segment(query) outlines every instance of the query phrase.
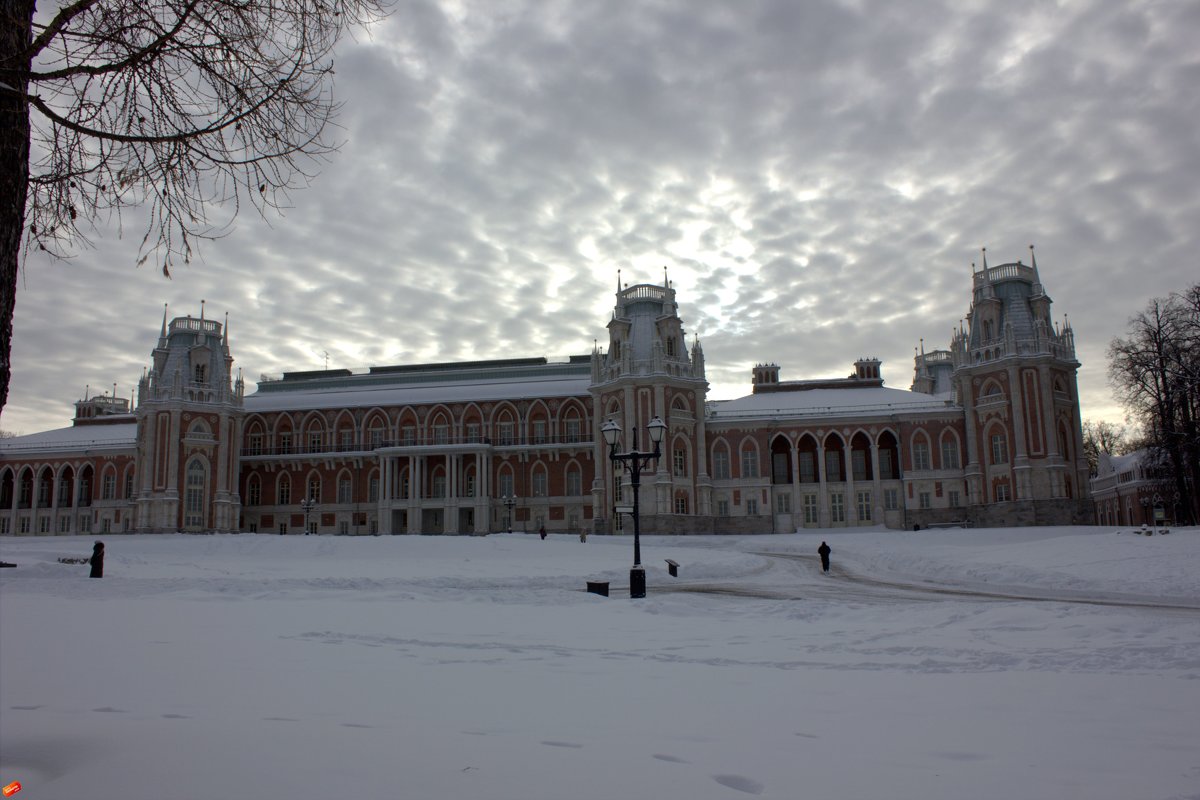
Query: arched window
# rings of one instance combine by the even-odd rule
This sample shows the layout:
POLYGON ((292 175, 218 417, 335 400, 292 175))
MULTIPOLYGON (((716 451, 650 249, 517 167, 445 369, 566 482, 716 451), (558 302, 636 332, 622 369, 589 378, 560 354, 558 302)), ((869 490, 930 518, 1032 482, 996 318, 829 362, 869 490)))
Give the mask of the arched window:
POLYGON ((247 506, 256 506, 261 504, 261 480, 257 475, 253 475, 248 479, 247 488, 247 506))
POLYGON ((285 474, 280 477, 278 482, 277 505, 291 505, 291 485, 290 476, 285 474))
POLYGON ((959 469, 961 464, 959 446, 957 439, 951 432, 947 431, 943 433, 941 441, 941 469, 959 469))
POLYGON ((742 445, 740 462, 741 470, 740 476, 743 478, 757 478, 759 474, 758 463, 758 453, 757 448, 753 442, 747 442, 742 445))
POLYGON ((716 444, 713 450, 713 478, 717 480, 728 480, 730 477, 730 461, 729 450, 723 442, 716 444))
POLYGON ((205 528, 206 510, 206 493, 207 469, 202 459, 196 458, 188 464, 185 475, 184 528, 188 530, 198 530, 205 528))
POLYGON ((913 436, 912 445, 912 469, 916 471, 931 470, 932 466, 930 447, 928 439, 923 432, 918 432, 913 436))
POLYGON ((582 474, 580 469, 577 464, 572 463, 567 466, 565 475, 566 495, 576 497, 583 495, 582 484, 582 474))

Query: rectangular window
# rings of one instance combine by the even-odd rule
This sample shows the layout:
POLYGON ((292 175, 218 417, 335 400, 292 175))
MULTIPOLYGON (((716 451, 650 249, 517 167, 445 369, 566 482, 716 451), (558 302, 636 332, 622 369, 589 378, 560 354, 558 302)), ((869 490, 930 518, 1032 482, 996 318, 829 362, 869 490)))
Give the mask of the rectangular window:
POLYGON ((468 443, 477 443, 481 441, 480 431, 480 427, 479 423, 468 423, 466 427, 466 435, 468 443))
POLYGON ((892 450, 882 449, 879 452, 879 471, 881 480, 892 480, 896 478, 895 467, 895 463, 892 450))
POLYGON ((416 431, 414 426, 405 426, 402 428, 401 443, 405 446, 413 446, 416 442, 416 431))
POLYGON ((341 535, 349 535, 349 522, 346 520, 340 520, 338 524, 338 533, 341 535))
MULTIPOLYGON (((19 532, 23 534, 29 533, 30 529, 30 521, 28 517, 22 517, 19 521, 19 532)), ((88 531, 84 530, 85 534, 88 531)))
POLYGON ((292 434, 289 432, 280 433, 279 442, 280 440, 280 453, 284 454, 288 454, 292 452, 292 434))
POLYGON ((928 492, 918 492, 919 504, 919 508, 924 509, 931 509, 931 494, 928 492))
POLYGON ((867 452, 863 450, 852 450, 851 454, 852 458, 852 468, 853 480, 858 481, 867 481, 867 452))
POLYGON ((379 498, 379 476, 374 476, 370 478, 369 485, 368 502, 373 503, 377 503, 379 498))
POLYGON ((279 488, 279 492, 278 505, 289 505, 291 501, 290 481, 286 480, 280 483, 279 488))
MULTIPOLYGON (((64 533, 68 532, 70 525, 70 517, 59 517, 58 530, 59 533, 64 533)), ((5 524, 7 521, 5 519, 5 524)))
POLYGON ((817 475, 816 468, 815 453, 811 452, 800 452, 798 463, 801 483, 816 483, 820 480, 817 475))
POLYGON ((998 464, 1008 463, 1008 455, 1006 437, 1002 434, 993 434, 990 439, 992 458, 992 464, 998 464))
POLYGON ((71 505, 71 482, 64 480, 59 485, 57 503, 58 506, 63 507, 71 505))
POLYGON ((581 472, 576 469, 570 469, 566 475, 566 480, 567 494, 570 496, 579 496, 583 495, 582 488, 581 472))
MULTIPOLYGON (((114 474, 105 474, 102 480, 102 500, 111 500, 115 499, 115 487, 116 479, 114 474)), ((39 496, 39 505, 43 504, 45 500, 39 496)), ((43 488, 46 485, 42 484, 43 488)))
POLYGON ((843 481, 841 452, 838 450, 830 449, 825 451, 826 480, 829 482, 838 482, 843 481))
POLYGON ((511 422, 502 422, 498 424, 498 445, 510 445, 514 443, 514 424, 511 422))
POLYGON ((337 502, 341 504, 348 504, 353 502, 352 495, 352 484, 350 478, 342 478, 338 484, 338 498, 337 502))
POLYGON ((713 451, 713 478, 719 480, 725 480, 729 479, 730 473, 729 454, 727 450, 721 448, 713 451))
POLYGON ((757 499, 747 499, 746 504, 747 516, 757 516, 759 512, 757 499))
POLYGON ((859 491, 856 498, 857 513, 859 522, 869 522, 872 518, 872 499, 870 491, 859 491))
MULTIPOLYGON (((90 513, 80 517, 80 529, 81 533, 86 534, 90 533, 92 528, 92 519, 90 513)), ((25 520, 26 526, 29 521, 25 520)), ((26 528, 27 533, 27 527, 26 528)))
POLYGON ((511 497, 515 496, 513 490, 513 477, 511 473, 504 473, 499 476, 498 487, 500 497, 511 497))
POLYGON ((249 435, 247 438, 247 450, 249 455, 259 455, 262 453, 263 443, 263 437, 261 433, 255 433, 249 435))
MULTIPOLYGON (((0 517, 0 535, 7 535, 9 532, 9 517, 0 517)), ((62 532, 63 528, 60 524, 60 532, 62 532)))
POLYGON ((687 477, 687 451, 683 448, 676 448, 673 452, 673 475, 676 477, 687 477))
POLYGON ((476 497, 476 481, 474 472, 465 476, 465 496, 471 498, 476 497))
POLYGON ((101 520, 101 532, 106 534, 111 532, 111 520, 107 517, 101 520))
POLYGON ((446 476, 442 474, 436 474, 432 480, 432 497, 437 498, 444 498, 446 495, 446 476))
POLYGON ((818 524, 818 497, 814 494, 807 494, 803 496, 804 521, 806 525, 813 525, 818 524))
POLYGON ((840 492, 835 492, 830 495, 831 522, 836 523, 840 523, 845 522, 845 506, 844 495, 840 492))
POLYGON ((439 445, 446 445, 449 441, 449 429, 447 425, 443 424, 439 424, 434 426, 433 430, 434 444, 439 445))
POLYGON ((308 452, 313 453, 320 452, 322 445, 322 434, 318 431, 310 431, 308 435, 308 452))
POLYGON ((374 427, 369 431, 371 446, 372 449, 376 449, 382 446, 383 440, 383 429, 379 427, 374 427))
POLYGON ((791 513, 791 505, 790 501, 791 497, 789 493, 782 492, 776 495, 776 512, 780 514, 786 514, 791 513))
POLYGON ((728 499, 721 499, 717 501, 717 516, 722 517, 730 517, 730 507, 728 499))
POLYGON ((545 497, 547 494, 547 473, 543 470, 536 470, 532 476, 532 481, 533 495, 536 497, 545 497))
POLYGON ((741 478, 758 478, 758 473, 757 453, 753 448, 749 448, 741 452, 741 478))
POLYGON ((961 505, 959 492, 955 490, 950 490, 948 493, 948 498, 950 507, 957 508, 961 505))
POLYGON ((1006 483, 996 484, 995 490, 996 502, 1007 502, 1011 500, 1010 486, 1006 483))
POLYGON ((581 422, 578 418, 566 419, 565 425, 566 441, 569 443, 577 443, 583 441, 581 430, 581 422))
POLYGON ((288 531, 288 527, 287 523, 280 522, 278 528, 279 526, 279 535, 285 535, 288 531))
POLYGON ((885 496, 884 500, 885 506, 885 510, 894 511, 899 509, 899 494, 898 489, 890 488, 884 490, 885 496))
POLYGON ((543 444, 547 443, 546 426, 546 422, 543 420, 535 420, 532 425, 533 429, 533 439, 535 444, 543 444))
POLYGON ((249 484, 248 489, 247 505, 256 506, 261 504, 261 483, 256 479, 249 484))
POLYGON ((677 497, 674 501, 674 513, 682 515, 687 513, 687 501, 686 497, 677 497))
POLYGON ((124 497, 127 500, 132 499, 134 492, 134 474, 131 472, 126 475, 124 497))
POLYGON ((913 451, 913 469, 918 471, 931 469, 930 452, 928 443, 923 441, 914 442, 913 451))
POLYGON ((957 442, 951 439, 947 438, 942 441, 941 451, 942 463, 941 465, 943 469, 956 469, 960 468, 959 453, 957 442))
POLYGON ((342 451, 350 451, 353 447, 353 430, 345 429, 339 432, 339 446, 342 451))
POLYGON ((321 482, 319 478, 313 477, 308 484, 308 488, 307 499, 320 502, 321 497, 321 482))
POLYGON ((50 532, 50 518, 44 516, 39 519, 39 532, 45 534, 50 532))

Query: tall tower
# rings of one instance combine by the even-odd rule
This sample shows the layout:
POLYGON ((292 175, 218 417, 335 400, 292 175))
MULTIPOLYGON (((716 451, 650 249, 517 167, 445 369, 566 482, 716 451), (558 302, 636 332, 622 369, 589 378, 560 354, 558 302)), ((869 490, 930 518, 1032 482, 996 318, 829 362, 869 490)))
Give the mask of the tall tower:
POLYGON ((968 462, 965 470, 968 498, 982 524, 1067 524, 1087 522, 1088 469, 1083 447, 1076 375, 1080 365, 1075 356, 1074 335, 1068 321, 1060 327, 1050 320, 1051 299, 1045 292, 1031 248, 1031 265, 1015 262, 988 268, 985 249, 981 271, 972 266, 973 296, 966 327, 956 331, 952 340, 953 381, 964 409, 968 443, 968 462))
POLYGON ((225 325, 204 318, 203 303, 200 318, 177 317, 168 324, 165 309, 163 323, 150 368, 140 380, 136 412, 139 485, 137 495, 137 529, 142 532, 184 531, 203 532, 225 532, 239 530, 240 500, 237 491, 244 385, 240 376, 233 381, 227 319, 225 325))
MULTIPOLYGON (((655 474, 643 476, 641 498, 643 530, 668 533, 676 521, 681 532, 687 529, 685 515, 710 515, 712 481, 707 472, 704 413, 707 390, 703 352, 697 339, 688 349, 673 289, 664 271, 664 283, 621 287, 619 277, 613 316, 608 324, 609 344, 607 352, 593 351, 591 391, 596 425, 614 418, 622 428, 622 449, 651 449, 645 426, 657 415, 669 426, 661 446, 662 454, 655 474)), ((613 506, 632 501, 629 487, 620 484, 621 475, 608 468, 609 460, 604 440, 597 429, 595 459, 598 467, 593 489, 593 515, 599 531, 610 518, 613 506)))

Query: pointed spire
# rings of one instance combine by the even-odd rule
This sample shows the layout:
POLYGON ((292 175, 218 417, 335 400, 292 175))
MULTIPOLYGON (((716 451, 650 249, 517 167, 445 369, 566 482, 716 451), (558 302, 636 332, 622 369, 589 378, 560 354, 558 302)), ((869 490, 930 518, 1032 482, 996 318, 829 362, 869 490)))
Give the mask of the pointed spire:
POLYGON ((223 332, 223 345, 227 348, 229 344, 229 316, 228 311, 226 311, 223 332))
POLYGON ((982 271, 984 274, 986 281, 987 277, 987 272, 988 268, 986 258, 986 247, 981 248, 982 256, 982 271))
POLYGON ((1034 246, 1032 243, 1029 247, 1031 258, 1031 264, 1034 275, 1034 282, 1040 289, 1041 285, 1040 275, 1038 269, 1034 252, 1034 246))
POLYGON ((621 270, 622 269, 618 268, 617 273, 617 294, 619 295, 621 291, 621 270))
POLYGON ((167 324, 168 308, 168 304, 164 303, 164 311, 161 332, 159 337, 165 338, 167 334, 167 324))
POLYGON ((670 287, 670 283, 668 277, 668 268, 665 264, 663 268, 664 274, 664 288, 669 289, 670 287))
POLYGON ((200 319, 203 321, 205 318, 205 302, 206 302, 203 298, 201 301, 201 312, 200 319))

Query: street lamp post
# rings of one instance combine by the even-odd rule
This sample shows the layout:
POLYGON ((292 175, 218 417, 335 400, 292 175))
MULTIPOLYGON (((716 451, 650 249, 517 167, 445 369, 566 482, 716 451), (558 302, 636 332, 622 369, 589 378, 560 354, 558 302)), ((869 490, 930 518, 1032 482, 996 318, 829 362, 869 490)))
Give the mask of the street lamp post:
POLYGON ((316 511, 318 507, 317 502, 312 498, 306 498, 300 502, 303 513, 304 511, 305 527, 305 536, 311 533, 310 529, 309 518, 310 514, 316 511))
POLYGON ((516 498, 511 493, 502 497, 502 504, 506 507, 507 513, 507 525, 508 533, 512 534, 513 508, 516 502, 516 498))
POLYGON ((660 417, 656 416, 646 425, 653 447, 653 452, 641 452, 636 449, 636 431, 633 438, 633 449, 623 453, 618 452, 621 429, 617 421, 610 419, 600 428, 609 447, 610 460, 621 463, 625 470, 629 472, 633 496, 632 512, 634 527, 634 563, 630 572, 630 598, 641 598, 646 596, 645 574, 640 555, 640 504, 639 500, 641 472, 653 460, 657 460, 661 455, 660 446, 667 427, 660 417))

